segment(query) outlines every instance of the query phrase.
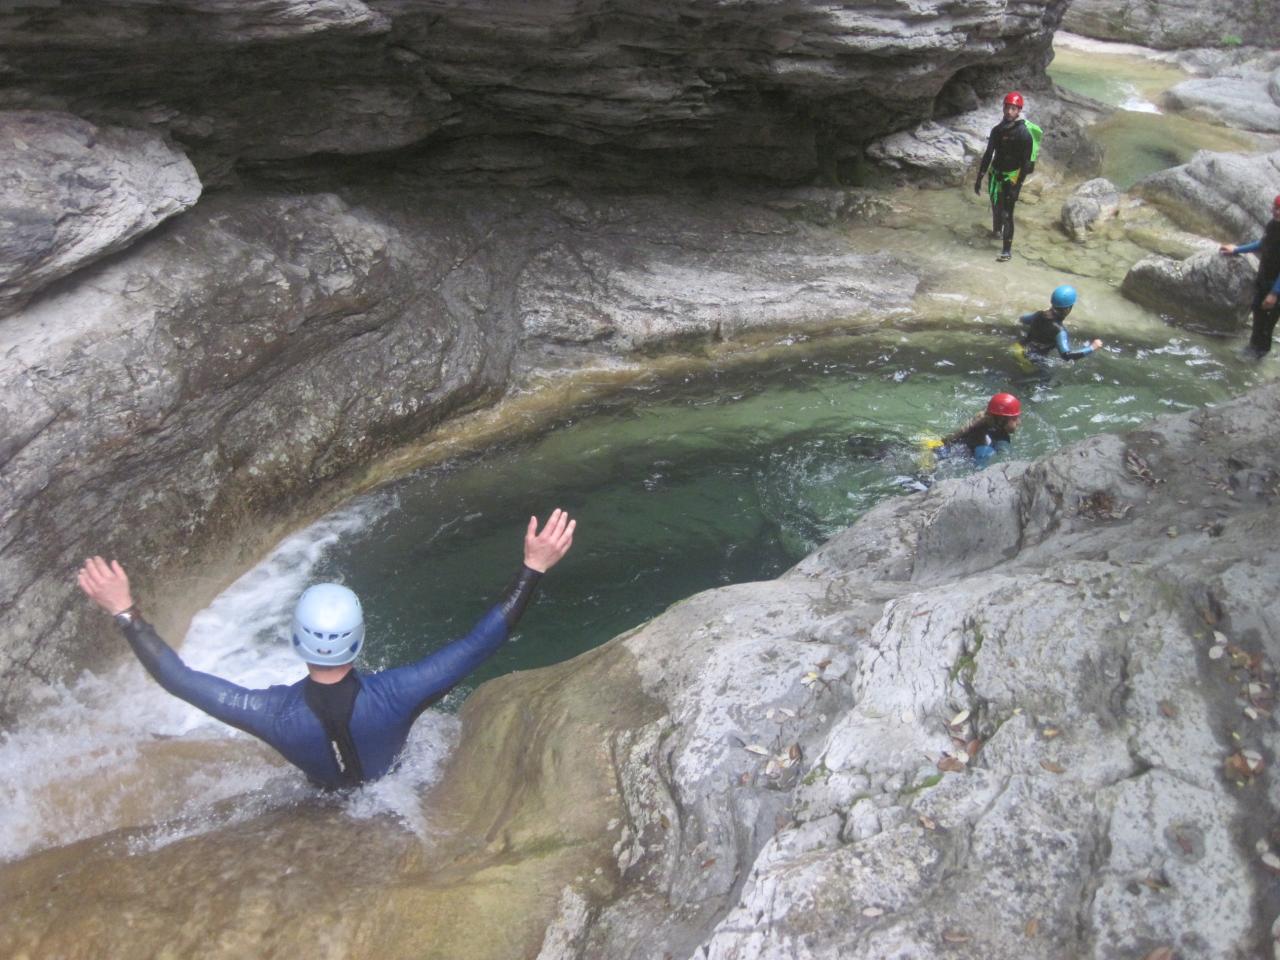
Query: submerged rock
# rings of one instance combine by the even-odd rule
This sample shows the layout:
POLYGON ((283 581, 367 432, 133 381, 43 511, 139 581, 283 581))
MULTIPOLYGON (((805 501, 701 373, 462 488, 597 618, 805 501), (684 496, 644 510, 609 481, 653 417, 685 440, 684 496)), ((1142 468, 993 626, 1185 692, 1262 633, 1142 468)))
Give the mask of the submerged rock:
POLYGON ((464 707, 462 741, 442 782, 425 799, 438 832, 425 847, 390 822, 351 823, 305 807, 119 859, 114 850, 128 837, 101 838, 4 867, 10 898, 0 932, 4 952, 75 957, 115 952, 234 956, 247 936, 281 954, 316 948, 316 924, 296 923, 300 904, 321 904, 326 949, 343 955, 420 956, 425 937, 440 956, 813 958, 958 955, 1009 958, 1144 956, 1162 945, 1214 960, 1257 954, 1269 942, 1267 830, 1275 815, 1270 768, 1247 761, 1280 747, 1272 714, 1278 650, 1272 632, 1280 570, 1273 536, 1280 485, 1280 387, 1271 385, 1217 409, 1163 418, 1126 436, 1097 436, 1034 463, 1009 463, 881 505, 777 580, 704 592, 575 661, 485 683, 464 707))

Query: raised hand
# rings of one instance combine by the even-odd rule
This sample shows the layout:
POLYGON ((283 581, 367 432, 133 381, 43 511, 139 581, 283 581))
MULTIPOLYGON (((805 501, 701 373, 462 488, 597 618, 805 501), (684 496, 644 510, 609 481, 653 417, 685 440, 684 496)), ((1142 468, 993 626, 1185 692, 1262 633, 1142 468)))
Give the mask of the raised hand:
POLYGON ((87 597, 108 613, 114 615, 129 609, 133 604, 128 577, 123 568, 118 561, 113 560, 109 563, 100 556, 94 556, 87 559, 77 575, 78 584, 87 597))
POLYGON ((544 573, 557 563, 568 551, 572 544, 576 521, 570 519, 568 513, 558 508, 552 512, 540 534, 537 529, 538 523, 536 516, 531 516, 529 522, 524 541, 524 564, 533 570, 544 573))

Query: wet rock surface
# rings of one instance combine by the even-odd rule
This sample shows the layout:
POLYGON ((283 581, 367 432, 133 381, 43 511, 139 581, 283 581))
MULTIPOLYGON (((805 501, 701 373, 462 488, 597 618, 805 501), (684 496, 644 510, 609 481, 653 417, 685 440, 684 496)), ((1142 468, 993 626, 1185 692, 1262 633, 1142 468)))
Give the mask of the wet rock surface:
POLYGON ((1280 581, 1271 532, 1277 519, 1280 389, 1273 384, 1218 409, 1165 418, 1124 436, 1097 436, 1034 463, 1007 463, 880 506, 777 580, 704 592, 578 660, 485 684, 468 702, 453 766, 425 801, 447 821, 438 843, 420 849, 393 823, 345 831, 314 811, 278 814, 118 860, 110 836, 5 867, 16 891, 0 933, 7 952, 88 956, 77 944, 122 944, 156 954, 177 941, 160 918, 183 915, 182 948, 191 956, 233 956, 237 941, 213 933, 252 929, 281 946, 295 903, 320 899, 352 922, 326 926, 329 950, 419 956, 422 923, 442 956, 876 958, 901 954, 1023 958, 1146 956, 1160 947, 1223 960, 1263 952, 1278 905, 1269 898, 1273 852, 1276 642, 1269 625, 1280 581), (238 896, 209 898, 208 887, 171 879, 210 860, 233 862, 238 896), (343 870, 314 869, 274 880, 282 837, 343 870), (481 910, 486 933, 449 919, 481 910), (91 895, 110 875, 110 902, 91 895))

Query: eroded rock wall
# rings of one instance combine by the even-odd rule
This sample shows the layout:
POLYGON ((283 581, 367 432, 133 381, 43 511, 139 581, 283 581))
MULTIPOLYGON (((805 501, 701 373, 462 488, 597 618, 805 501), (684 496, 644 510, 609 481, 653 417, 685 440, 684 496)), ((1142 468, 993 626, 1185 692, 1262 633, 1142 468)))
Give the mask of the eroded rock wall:
POLYGON ((240 4, 200 0, 164 3, 69 1, 0 12, 0 49, 7 67, 0 81, 0 107, 60 109, 97 122, 156 128, 182 142, 209 183, 227 180, 237 164, 279 165, 316 154, 363 155, 413 146, 439 151, 438 164, 453 174, 532 173, 539 143, 568 151, 578 162, 618 164, 620 177, 664 177, 674 172, 715 171, 796 180, 814 175, 878 135, 929 119, 953 81, 969 93, 1013 77, 1039 78, 1066 0, 836 5, 798 0, 765 4, 732 0, 632 0, 626 3, 505 0, 334 0, 322 3, 261 0, 240 4))
POLYGON ((1280 26, 1276 21, 1274 8, 1264 3, 1237 3, 1207 4, 1189 0, 1073 0, 1063 18, 1063 27, 1071 32, 1098 39, 1128 42, 1159 49, 1248 45, 1260 47, 1273 47, 1280 43, 1280 26))

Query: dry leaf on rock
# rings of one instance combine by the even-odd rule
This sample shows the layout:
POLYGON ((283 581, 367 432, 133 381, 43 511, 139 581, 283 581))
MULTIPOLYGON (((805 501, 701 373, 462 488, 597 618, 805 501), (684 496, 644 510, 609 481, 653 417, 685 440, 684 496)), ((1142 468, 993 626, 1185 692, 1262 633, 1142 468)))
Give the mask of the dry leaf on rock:
POLYGON ((1159 712, 1166 718, 1172 719, 1178 717, 1178 708, 1174 704, 1167 700, 1161 700, 1159 703, 1159 712))
POLYGON ((1168 946, 1161 946, 1149 952, 1142 960, 1175 960, 1175 953, 1173 948, 1168 946))
POLYGON ((937 828, 937 822, 925 814, 920 814, 918 817, 919 822, 924 829, 932 831, 937 828))
POLYGON ((1026 923, 1024 927, 1024 934, 1029 938, 1037 936, 1038 932, 1039 932, 1040 922, 1039 918, 1031 918, 1026 923))
POLYGON ((753 744, 748 744, 743 748, 747 751, 754 754, 765 756, 769 755, 770 751, 762 745, 757 743, 751 743, 753 744))
POLYGON ((861 912, 864 917, 875 918, 883 915, 885 911, 881 908, 871 906, 863 909, 861 912))
POLYGON ((1054 761, 1048 760, 1043 760, 1039 763, 1045 770, 1055 774, 1061 774, 1065 773, 1065 768, 1061 765, 1054 761))
POLYGON ((949 943, 968 943, 972 936, 962 931, 953 929, 948 929, 943 932, 942 936, 943 940, 949 943))
POLYGON ((949 754, 945 754, 937 762, 937 767, 940 771, 947 772, 962 772, 965 768, 965 764, 957 758, 949 754))

